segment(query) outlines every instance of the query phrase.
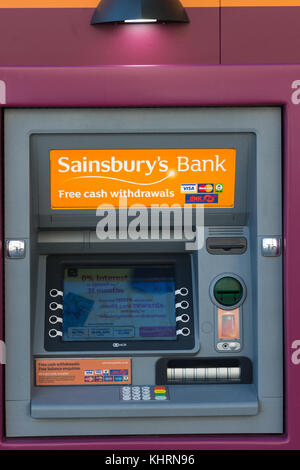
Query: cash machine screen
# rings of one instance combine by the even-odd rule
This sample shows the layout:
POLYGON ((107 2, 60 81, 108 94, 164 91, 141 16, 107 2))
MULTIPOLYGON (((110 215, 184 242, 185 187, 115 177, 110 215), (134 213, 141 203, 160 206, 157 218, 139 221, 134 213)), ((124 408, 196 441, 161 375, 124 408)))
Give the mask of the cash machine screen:
POLYGON ((175 291, 174 271, 172 266, 161 267, 143 266, 118 266, 114 267, 68 267, 64 268, 63 293, 63 341, 83 341, 132 339, 149 340, 156 338, 171 340, 176 338, 175 291))
POLYGON ((193 349, 195 342, 194 330, 193 277, 192 261, 189 254, 162 254, 106 255, 60 255, 48 256, 47 264, 45 333, 45 349, 55 351, 115 351, 117 346, 122 350, 144 351, 193 349))

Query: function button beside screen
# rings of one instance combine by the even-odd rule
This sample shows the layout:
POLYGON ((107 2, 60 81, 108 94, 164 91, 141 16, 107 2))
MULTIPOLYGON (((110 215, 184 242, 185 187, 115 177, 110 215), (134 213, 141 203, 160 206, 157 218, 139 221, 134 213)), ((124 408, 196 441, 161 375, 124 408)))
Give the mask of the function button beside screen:
POLYGON ((49 295, 54 298, 59 296, 63 296, 63 292, 56 289, 52 289, 49 291, 49 295))
POLYGON ((63 322, 62 318, 60 318, 55 315, 51 315, 49 318, 49 322, 52 324, 63 323, 63 322))
POLYGON ((63 305, 56 302, 51 302, 49 305, 50 310, 55 311, 60 309, 61 310, 63 309, 63 305))
POLYGON ((189 336, 190 334, 190 329, 186 327, 183 328, 179 330, 177 330, 176 334, 179 335, 185 336, 189 336))
POLYGON ((180 302, 175 304, 175 308, 187 309, 189 306, 189 302, 185 300, 184 300, 180 302))
POLYGON ((49 336, 52 338, 56 338, 58 336, 62 336, 62 332, 55 329, 51 329, 50 331, 49 329, 49 336))
POLYGON ((176 322, 180 322, 187 323, 190 319, 189 315, 188 314, 185 314, 181 315, 177 317, 176 318, 176 322))
POLYGON ((179 295, 184 296, 188 295, 188 289, 185 287, 183 287, 175 291, 175 295, 179 295))

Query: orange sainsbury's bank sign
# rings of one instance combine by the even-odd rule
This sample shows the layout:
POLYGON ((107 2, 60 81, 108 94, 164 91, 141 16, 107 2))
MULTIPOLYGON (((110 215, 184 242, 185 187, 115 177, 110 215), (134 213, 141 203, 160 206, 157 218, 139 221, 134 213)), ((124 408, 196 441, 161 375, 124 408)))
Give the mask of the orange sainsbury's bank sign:
POLYGON ((176 205, 182 207, 186 204, 204 204, 204 207, 219 208, 234 208, 236 149, 111 149, 65 150, 50 150, 51 205, 51 209, 96 209, 99 205, 117 208, 120 198, 127 198, 128 205, 132 205, 150 208, 166 204, 170 206, 176 205))

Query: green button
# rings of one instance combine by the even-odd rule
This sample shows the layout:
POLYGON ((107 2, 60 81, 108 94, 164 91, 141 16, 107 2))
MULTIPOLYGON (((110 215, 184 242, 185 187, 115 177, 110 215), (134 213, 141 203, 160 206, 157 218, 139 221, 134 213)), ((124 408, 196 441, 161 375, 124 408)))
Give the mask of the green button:
POLYGON ((236 279, 232 277, 224 277, 217 281, 214 287, 214 296, 218 303, 224 306, 229 307, 233 306, 239 303, 243 296, 243 287, 240 282, 236 279))

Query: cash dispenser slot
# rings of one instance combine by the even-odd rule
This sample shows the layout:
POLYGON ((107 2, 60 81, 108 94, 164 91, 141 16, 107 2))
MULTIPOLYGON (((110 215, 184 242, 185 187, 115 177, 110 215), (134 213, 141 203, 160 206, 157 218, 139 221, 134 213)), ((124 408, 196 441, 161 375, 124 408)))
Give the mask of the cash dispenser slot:
POLYGON ((205 384, 248 384, 252 382, 252 363, 248 358, 242 357, 236 358, 209 358, 171 359, 163 358, 157 361, 156 368, 156 384, 184 384, 188 385, 205 384))
POLYGON ((207 251, 211 254, 215 255, 242 254, 246 252, 247 248, 247 239, 244 237, 208 237, 206 243, 207 251))

